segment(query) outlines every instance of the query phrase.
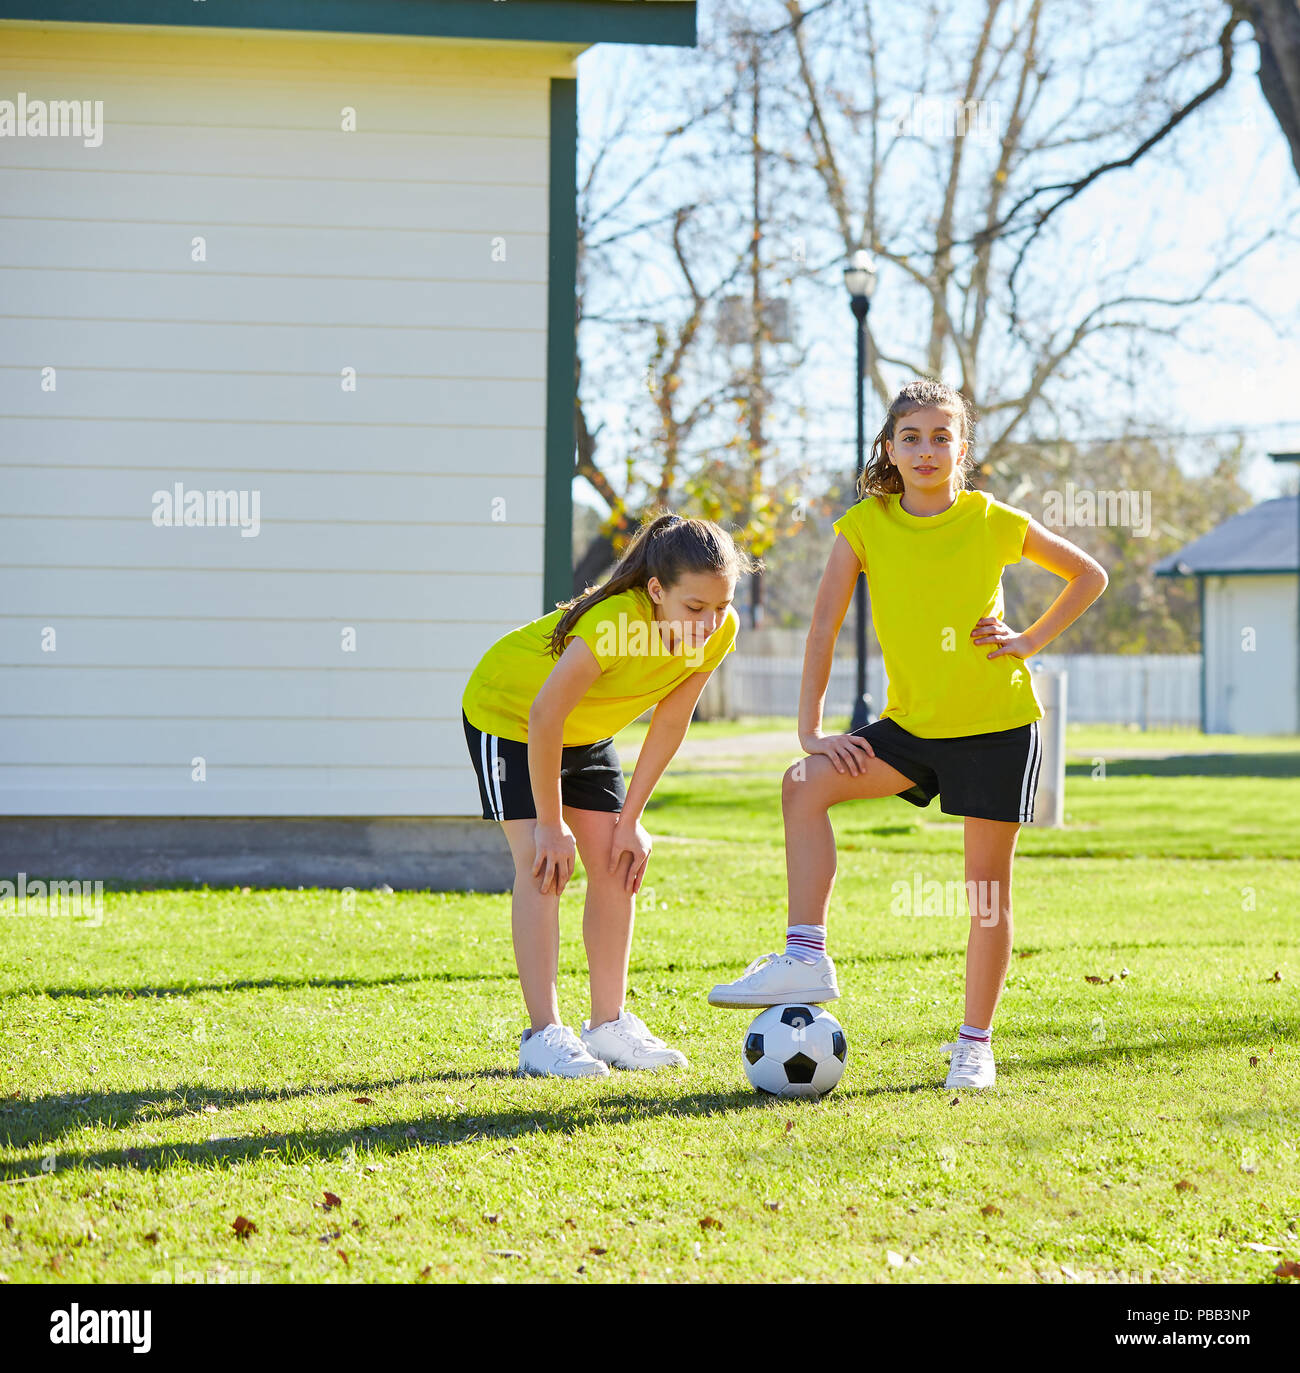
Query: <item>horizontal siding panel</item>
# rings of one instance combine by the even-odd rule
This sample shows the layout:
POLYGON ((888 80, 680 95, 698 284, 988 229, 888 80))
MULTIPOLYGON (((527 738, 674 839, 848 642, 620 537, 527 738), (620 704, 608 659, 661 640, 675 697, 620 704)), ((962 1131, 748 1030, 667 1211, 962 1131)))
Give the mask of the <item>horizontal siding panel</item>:
MULTIPOLYGON (((223 471, 191 472, 182 481, 173 469, 89 470, 76 473, 33 466, 5 468, 4 502, 8 516, 48 516, 72 518, 151 519, 156 493, 165 492, 175 514, 174 488, 178 480, 184 492, 245 491, 259 493, 261 523, 279 520, 334 522, 346 511, 347 522, 492 522, 496 500, 502 521, 537 522, 544 507, 543 477, 488 477, 399 474, 305 474, 261 473, 244 486, 223 471)), ((210 533, 197 527, 190 532, 210 533)))
POLYGON ((545 282, 547 265, 547 244, 545 231, 475 232, 405 230, 378 234, 374 230, 330 227, 116 223, 0 218, 0 261, 9 269, 93 268, 99 271, 153 272, 157 270, 362 279, 371 278, 441 281, 491 278, 494 283, 545 282), (206 262, 192 262, 192 239, 204 239, 206 262))
POLYGON ((467 758, 464 768, 347 770, 314 768, 277 771, 271 781, 261 769, 230 770, 203 784, 188 782, 188 771, 156 768, 104 771, 85 769, 0 769, 0 815, 309 816, 482 816, 477 786, 467 758))
POLYGON ((173 372, 162 379, 154 373, 63 368, 58 371, 56 392, 42 391, 39 367, 0 372, 0 414, 39 413, 127 418, 148 415, 160 418, 219 421, 233 417, 283 423, 314 422, 437 424, 468 424, 485 415, 507 413, 516 424, 542 426, 545 422, 545 382, 484 379, 393 378, 358 376, 355 391, 343 391, 340 376, 303 377, 173 372))
POLYGON ((155 124, 188 128, 205 126, 254 131, 265 129, 339 130, 346 107, 356 110, 356 137, 387 133, 536 137, 549 123, 549 93, 543 79, 526 83, 477 81, 463 73, 417 91, 370 88, 359 98, 355 80, 321 82, 242 80, 225 73, 200 81, 164 73, 128 74, 118 71, 64 69, 50 72, 16 65, 6 32, 4 62, 0 66, 0 91, 25 93, 28 101, 102 101, 106 142, 118 126, 155 124))
POLYGON ((84 219, 89 206, 98 222, 162 222, 197 232, 209 232, 214 225, 251 224, 374 229, 386 231, 443 230, 512 234, 546 230, 549 194, 546 187, 368 182, 363 189, 346 182, 314 182, 309 206, 304 203, 304 188, 297 182, 206 177, 190 173, 162 177, 141 173, 33 168, 0 170, 0 207, 21 217, 84 219))
MULTIPOLYGON (((355 623, 222 620, 218 622, 64 618, 55 624, 57 661, 66 669, 96 666, 205 666, 214 668, 275 667, 322 670, 333 668, 434 669, 470 671, 502 631, 482 624, 459 624, 451 631, 435 623, 417 624, 359 620, 355 623), (356 650, 347 652, 342 647, 344 627, 355 628, 356 650)), ((53 661, 55 655, 42 649, 43 624, 38 620, 12 616, 0 622, 0 636, 6 663, 32 666, 53 661)))
POLYGON ((6 463, 129 468, 170 463, 177 474, 202 470, 301 471, 474 472, 503 475, 545 474, 545 434, 540 427, 505 427, 499 414, 484 417, 484 426, 342 426, 316 423, 291 426, 225 420, 218 424, 170 420, 111 420, 62 417, 8 419, 0 428, 0 479, 7 484, 6 463))
POLYGON ((119 172, 180 173, 209 176, 270 177, 298 184, 302 194, 310 196, 312 183, 318 180, 353 182, 359 190, 374 180, 468 184, 542 185, 546 176, 546 142, 544 125, 530 137, 465 137, 461 135, 344 132, 336 127, 322 130, 230 129, 111 124, 103 130, 103 144, 94 147, 75 137, 7 137, 0 141, 0 167, 44 167, 119 172))
MULTIPOLYGON (((180 368, 218 372, 301 373, 328 374, 337 379, 341 365, 354 366, 360 376, 506 377, 516 380, 545 380, 545 333, 512 330, 408 328, 391 330, 285 326, 261 326, 97 320, 30 319, 0 322, 0 367, 115 367, 127 359, 133 368, 170 370, 180 368)), ((0 448, 10 449, 9 436, 2 436, 0 448)))
POLYGON ((287 81, 303 83, 366 82, 370 89, 387 89, 392 83, 405 82, 421 91, 438 82, 471 76, 499 86, 514 80, 525 88, 554 76, 575 77, 574 57, 588 44, 520 44, 345 33, 314 34, 297 31, 260 30, 251 34, 217 29, 154 29, 110 25, 54 27, 44 24, 3 23, 5 58, 37 71, 180 76, 188 83, 261 81, 274 88, 287 81))
POLYGON ((0 519, 0 548, 5 561, 28 566, 266 569, 387 572, 460 572, 475 566, 485 575, 535 573, 542 566, 543 532, 541 525, 412 526, 264 524, 257 537, 244 538, 238 528, 164 529, 136 521, 0 519))
POLYGON ((183 768, 187 777, 194 757, 204 758, 210 780, 214 772, 235 767, 269 769, 300 767, 431 768, 452 761, 471 769, 463 729, 459 717, 455 721, 198 719, 190 721, 119 719, 110 730, 94 719, 59 720, 26 720, 18 730, 6 729, 0 736, 0 766, 136 768, 142 766, 183 768))
POLYGON ((206 273, 201 263, 174 272, 118 273, 65 269, 30 273, 0 267, 0 301, 6 316, 75 319, 99 318, 372 327, 509 328, 546 331, 546 289, 543 284, 445 280, 441 282, 234 276, 206 273))
MULTIPOLYGON (((0 723, 0 730, 15 737, 30 728, 31 718, 44 719, 74 716, 101 720, 251 718, 269 720, 404 719, 410 721, 456 721, 459 727, 462 696, 472 667, 396 671, 379 668, 278 669, 60 667, 57 658, 37 666, 0 668, 0 685, 9 719, 0 723)), ((508 633, 517 621, 481 627, 492 638, 508 633)), ((463 627, 447 626, 440 631, 450 638, 463 627)))
MULTIPOLYGON (((164 574, 142 568, 21 568, 0 566, 0 635, 7 616, 146 616, 186 618, 223 615, 232 605, 244 619, 353 619, 373 617, 396 621, 439 620, 452 624, 472 622, 518 625, 539 615, 543 585, 540 572, 484 577, 472 571, 442 574, 387 574, 358 571, 277 572, 172 570, 164 574)), ((10 699, 1 685, 0 702, 10 699)))

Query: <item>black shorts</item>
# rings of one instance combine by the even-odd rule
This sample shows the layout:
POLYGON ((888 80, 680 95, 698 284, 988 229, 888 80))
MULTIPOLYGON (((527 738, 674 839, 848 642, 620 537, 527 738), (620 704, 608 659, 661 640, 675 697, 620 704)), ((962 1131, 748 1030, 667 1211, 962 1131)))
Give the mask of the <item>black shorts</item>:
MULTIPOLYGON (((466 740, 477 777, 485 820, 537 819, 528 763, 528 743, 479 732, 462 711, 466 740)), ((562 747, 561 754, 560 784, 562 804, 579 809, 606 812, 621 812, 626 796, 623 770, 611 737, 591 744, 562 747)))
POLYGON ((913 787, 897 794, 903 799, 923 808, 938 794, 943 814, 1022 823, 1032 822, 1041 755, 1039 724, 1034 722, 1007 730, 947 738, 920 738, 886 717, 850 732, 868 740, 877 756, 914 782, 913 787))

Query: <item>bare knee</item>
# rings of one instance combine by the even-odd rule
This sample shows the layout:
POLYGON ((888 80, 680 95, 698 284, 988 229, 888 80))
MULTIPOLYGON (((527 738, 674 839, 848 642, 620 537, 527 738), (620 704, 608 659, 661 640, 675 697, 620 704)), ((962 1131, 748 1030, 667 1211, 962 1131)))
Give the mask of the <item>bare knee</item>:
POLYGON ((797 761, 786 770, 782 783, 782 796, 783 808, 789 808, 797 803, 804 803, 816 800, 818 791, 814 779, 814 775, 809 765, 810 760, 806 758, 797 761))

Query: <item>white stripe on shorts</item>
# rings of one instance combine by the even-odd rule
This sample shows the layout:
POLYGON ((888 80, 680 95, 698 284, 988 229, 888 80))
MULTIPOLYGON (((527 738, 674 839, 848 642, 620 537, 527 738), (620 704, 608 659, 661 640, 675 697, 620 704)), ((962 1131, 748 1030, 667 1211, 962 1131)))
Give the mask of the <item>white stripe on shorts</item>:
POLYGON ((503 815, 503 807, 496 767, 497 753, 497 737, 481 733, 481 759, 486 789, 494 819, 501 820, 503 815), (491 757, 489 762, 488 742, 491 738, 491 757))
POLYGON ((1033 818, 1033 795, 1037 780, 1039 766, 1041 761, 1041 745, 1038 727, 1038 722, 1030 722, 1031 736, 1021 793, 1019 819, 1021 823, 1031 823, 1033 818))

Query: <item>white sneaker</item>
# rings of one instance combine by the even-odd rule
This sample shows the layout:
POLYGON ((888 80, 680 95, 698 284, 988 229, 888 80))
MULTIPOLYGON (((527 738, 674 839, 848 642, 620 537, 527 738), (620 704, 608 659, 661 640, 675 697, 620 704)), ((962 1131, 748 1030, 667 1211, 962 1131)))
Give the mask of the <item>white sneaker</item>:
POLYGON ((617 1020, 607 1022, 592 1029, 584 1019, 580 1038, 590 1054, 613 1067, 629 1070, 690 1066, 684 1054, 666 1045, 665 1041, 651 1034, 638 1017, 625 1009, 617 1020))
POLYGON ((755 960, 735 982, 716 985, 708 995, 709 1005, 738 1007, 767 1006, 793 1002, 825 1003, 839 998, 834 965, 829 955, 824 954, 812 965, 790 955, 769 953, 755 960))
POLYGON ((993 1085, 996 1076, 994 1059, 990 1045, 974 1041, 958 1039, 958 1042, 941 1044, 941 1050, 950 1054, 950 1067, 946 1083, 946 1088, 985 1088, 993 1085))
POLYGON ((521 1037, 518 1076, 539 1075, 553 1075, 572 1078, 609 1076, 609 1069, 605 1063, 589 1054, 573 1030, 561 1025, 552 1024, 535 1033, 531 1028, 525 1029, 521 1037))

